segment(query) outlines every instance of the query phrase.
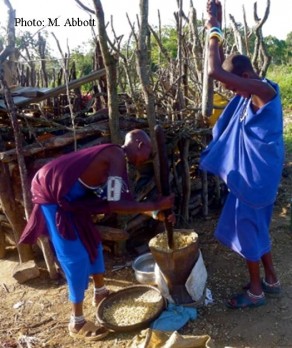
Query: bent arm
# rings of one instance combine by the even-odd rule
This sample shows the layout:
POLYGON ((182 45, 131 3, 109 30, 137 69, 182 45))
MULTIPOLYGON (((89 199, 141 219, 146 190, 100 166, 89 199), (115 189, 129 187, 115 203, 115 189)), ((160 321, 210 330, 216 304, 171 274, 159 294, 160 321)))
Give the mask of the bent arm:
POLYGON ((163 197, 155 201, 148 201, 138 202, 134 200, 126 200, 112 201, 108 202, 109 208, 111 212, 122 214, 144 213, 157 210, 165 210, 173 207, 174 201, 174 197, 175 196, 171 195, 169 196, 163 197))
MULTIPOLYGON (((208 75, 214 79, 224 84, 224 87, 238 94, 247 96, 254 95, 258 97, 259 101, 259 107, 265 104, 275 96, 276 92, 270 85, 266 83, 255 73, 249 76, 243 75, 241 76, 223 69, 222 65, 225 60, 221 43, 220 34, 216 37, 214 34, 209 35, 208 60, 208 75)), ((209 32, 216 31, 216 28, 221 28, 220 16, 215 16, 211 10, 211 0, 208 1, 207 11, 209 17, 205 24, 205 25, 209 32)), ((222 8, 220 2, 216 1, 218 8, 222 8)))
POLYGON ((155 202, 141 202, 124 200, 121 200, 117 201, 110 201, 109 204, 110 211, 121 214, 126 214, 141 213, 151 211, 158 210, 158 204, 155 202))
POLYGON ((264 104, 271 100, 276 94, 274 89, 268 84, 264 82, 259 78, 258 79, 241 77, 235 74, 231 73, 227 71, 222 68, 222 61, 218 39, 212 38, 209 43, 209 60, 208 73, 211 77, 220 82, 224 84, 226 88, 231 90, 237 93, 237 91, 245 92, 250 95, 256 95, 262 100, 262 104, 264 104))

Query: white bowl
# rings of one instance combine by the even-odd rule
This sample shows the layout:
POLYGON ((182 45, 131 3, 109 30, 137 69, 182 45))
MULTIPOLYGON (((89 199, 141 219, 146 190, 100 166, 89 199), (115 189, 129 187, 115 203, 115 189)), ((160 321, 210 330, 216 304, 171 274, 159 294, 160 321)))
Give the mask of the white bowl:
POLYGON ((155 278, 154 267, 155 269, 155 261, 152 255, 152 253, 145 253, 136 258, 133 262, 132 265, 133 270, 135 271, 135 275, 136 279, 139 283, 152 285, 156 285, 155 278))

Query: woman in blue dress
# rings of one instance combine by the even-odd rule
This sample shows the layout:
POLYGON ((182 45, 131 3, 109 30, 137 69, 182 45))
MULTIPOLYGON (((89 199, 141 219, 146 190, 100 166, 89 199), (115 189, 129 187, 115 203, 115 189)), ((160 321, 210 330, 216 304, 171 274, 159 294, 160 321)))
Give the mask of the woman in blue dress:
POLYGON ((273 209, 281 176, 284 159, 283 126, 281 101, 279 87, 276 83, 260 77, 255 71, 248 57, 240 54, 232 54, 225 59, 222 48, 223 35, 221 30, 222 12, 221 3, 217 0, 213 1, 208 0, 207 10, 209 19, 205 22, 209 37, 208 64, 209 76, 222 83, 224 87, 234 92, 235 96, 229 103, 215 125, 213 131, 213 139, 201 155, 201 168, 221 177, 228 187, 229 193, 219 220, 215 233, 216 238, 225 245, 243 257, 246 261, 249 277, 249 281, 243 291, 226 302, 227 306, 231 308, 239 308, 260 306, 266 303, 266 295, 279 295, 281 291, 280 283, 277 277, 272 260, 270 235, 269 230, 273 209), (264 269, 264 277, 260 277, 260 261, 264 269))
MULTIPOLYGON (((65 274, 68 285, 69 300, 72 305, 72 311, 68 328, 72 337, 88 340, 98 340, 108 335, 108 330, 85 319, 83 311, 83 302, 89 279, 92 275, 94 286, 93 306, 96 306, 108 293, 104 283, 104 264, 101 241, 97 226, 93 225, 91 214, 102 214, 114 212, 122 214, 145 213, 167 209, 172 207, 174 202, 174 196, 161 197, 155 201, 145 201, 139 202, 134 200, 128 189, 127 162, 137 167, 149 160, 152 152, 152 145, 149 136, 142 130, 137 129, 127 133, 123 146, 112 144, 103 144, 64 155, 48 163, 37 172, 32 181, 32 200, 34 204, 32 213, 20 239, 20 243, 35 243, 38 237, 42 234, 48 235, 53 245, 58 260, 65 274)), ((169 220, 174 222, 174 215, 169 215, 169 220)))

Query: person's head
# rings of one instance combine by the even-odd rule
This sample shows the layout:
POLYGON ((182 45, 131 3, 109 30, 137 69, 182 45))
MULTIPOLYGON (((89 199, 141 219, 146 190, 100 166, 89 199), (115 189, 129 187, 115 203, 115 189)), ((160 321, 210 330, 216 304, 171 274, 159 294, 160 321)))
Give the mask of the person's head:
POLYGON ((224 70, 234 74, 241 77, 248 78, 254 77, 255 75, 257 76, 254 70, 251 62, 249 58, 249 57, 246 56, 238 53, 235 53, 228 56, 227 56, 222 65, 222 67, 224 70))
MULTIPOLYGON (((259 79, 259 77, 254 70, 250 60, 247 56, 237 53, 235 53, 228 56, 224 61, 221 67, 226 71, 235 75, 241 78, 250 79, 259 79)), ((228 89, 245 98, 249 97, 251 94, 244 89, 235 88, 231 83, 222 83, 224 88, 228 89)))
POLYGON ((140 129, 134 129, 126 134, 124 143, 123 148, 126 154, 129 163, 138 166, 144 163, 149 160, 152 152, 152 145, 151 140, 147 133, 140 129))

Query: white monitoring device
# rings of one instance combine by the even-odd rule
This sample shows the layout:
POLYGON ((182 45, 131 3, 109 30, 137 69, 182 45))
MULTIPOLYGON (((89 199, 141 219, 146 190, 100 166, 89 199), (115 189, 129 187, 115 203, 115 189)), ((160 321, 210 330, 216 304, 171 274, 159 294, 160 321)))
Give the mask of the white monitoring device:
POLYGON ((122 187, 123 182, 121 177, 115 176, 109 176, 107 184, 107 200, 110 201, 116 201, 120 200, 121 195, 122 187))

